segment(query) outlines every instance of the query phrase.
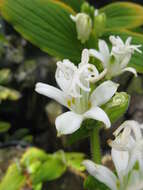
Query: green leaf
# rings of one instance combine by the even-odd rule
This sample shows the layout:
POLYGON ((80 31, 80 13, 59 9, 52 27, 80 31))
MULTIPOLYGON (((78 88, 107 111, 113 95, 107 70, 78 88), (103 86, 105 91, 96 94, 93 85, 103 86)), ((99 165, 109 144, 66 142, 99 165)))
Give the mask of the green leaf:
POLYGON ((39 185, 36 184, 33 188, 33 190, 42 190, 42 183, 37 184, 39 185))
POLYGON ((77 35, 76 31, 75 24, 70 18, 70 14, 75 14, 75 12, 67 5, 61 2, 54 0, 23 0, 25 1, 17 0, 0 0, 0 8, 2 16, 9 22, 13 25, 16 30, 23 35, 23 37, 31 42, 40 48, 44 51, 49 53, 50 55, 55 56, 59 58, 67 58, 72 60, 78 62, 81 54, 82 46, 77 39, 77 35))
MULTIPOLYGON (((132 44, 140 45, 141 43, 142 47, 141 45, 140 50, 143 52, 143 34, 133 32, 126 30, 115 30, 111 31, 105 32, 107 33, 103 35, 107 38, 109 38, 110 35, 116 35, 120 36, 123 40, 126 40, 130 35, 132 38, 132 44)), ((135 52, 128 66, 131 67, 133 67, 138 71, 136 72, 143 73, 143 53, 140 54, 141 53, 135 52)))
POLYGON ((6 173, 6 174, 2 180, 0 184, 0 190, 20 190, 25 183, 26 183, 26 179, 22 174, 20 170, 15 163, 11 165, 10 165, 6 173))
POLYGON ((0 72, 0 84, 3 85, 8 83, 11 77, 11 73, 10 69, 1 69, 0 72))
POLYGON ((106 14, 107 20, 106 27, 110 29, 113 28, 123 29, 126 28, 126 29, 133 28, 140 26, 143 24, 143 7, 139 5, 134 3, 124 2, 117 2, 108 5, 100 9, 100 12, 104 12, 106 14))
POLYGON ((10 123, 2 121, 0 121, 0 133, 6 132, 10 129, 11 125, 10 123))
POLYGON ((76 12, 80 12, 81 5, 86 1, 84 0, 59 0, 67 4, 73 8, 76 12))
POLYGON ((119 118, 123 116, 127 110, 129 105, 130 97, 127 93, 123 92, 119 92, 121 93, 116 93, 114 97, 107 103, 103 106, 102 107, 107 114, 110 119, 111 123, 112 123, 116 122, 119 118))
POLYGON ((67 166, 73 169, 80 171, 84 171, 85 169, 83 165, 82 164, 83 160, 85 159, 85 155, 81 153, 64 153, 66 154, 67 166))
POLYGON ((90 190, 109 190, 109 188, 102 183, 97 180, 93 177, 92 176, 88 176, 84 182, 84 188, 90 190))
POLYGON ((20 97, 20 93, 17 91, 16 90, 1 86, 0 87, 0 100, 8 100, 6 99, 15 101, 18 100, 20 97))
POLYGON ((37 148, 29 148, 23 155, 21 159, 21 162, 22 166, 26 167, 35 161, 42 161, 40 162, 46 161, 49 157, 50 156, 43 151, 37 148))
POLYGON ((61 158, 59 158, 53 155, 51 155, 51 157, 47 159, 48 160, 44 162, 35 173, 31 175, 32 182, 35 184, 37 184, 44 181, 49 181, 54 180, 62 176, 66 170, 66 165, 61 158))

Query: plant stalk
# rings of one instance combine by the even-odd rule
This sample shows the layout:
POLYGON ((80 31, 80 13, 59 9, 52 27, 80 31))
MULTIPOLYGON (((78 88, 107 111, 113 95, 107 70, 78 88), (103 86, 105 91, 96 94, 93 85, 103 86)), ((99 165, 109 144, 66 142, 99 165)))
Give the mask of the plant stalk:
POLYGON ((95 127, 91 132, 90 139, 91 143, 90 147, 91 145, 91 149, 92 159, 95 163, 100 164, 101 164, 101 153, 100 140, 100 136, 99 134, 100 128, 96 126, 95 127))

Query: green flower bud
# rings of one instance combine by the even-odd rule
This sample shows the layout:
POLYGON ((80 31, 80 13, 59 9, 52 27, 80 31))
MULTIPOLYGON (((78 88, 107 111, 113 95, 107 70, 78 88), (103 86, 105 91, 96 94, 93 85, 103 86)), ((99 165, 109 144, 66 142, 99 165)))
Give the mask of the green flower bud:
POLYGON ((84 13, 79 13, 75 16, 71 16, 72 20, 76 23, 76 27, 78 38, 81 42, 81 43, 85 43, 89 38, 92 30, 92 21, 89 15, 88 15, 84 13))
POLYGON ((106 112, 110 119, 112 123, 116 122, 118 119, 124 115, 128 108, 130 100, 130 96, 127 93, 123 92, 119 92, 121 93, 116 93, 114 97, 113 95, 113 97, 108 103, 103 106, 104 111, 106 112))
POLYGON ((95 35, 101 36, 104 31, 104 30, 106 23, 106 15, 103 13, 99 14, 95 14, 94 21, 94 32, 97 34, 95 35))

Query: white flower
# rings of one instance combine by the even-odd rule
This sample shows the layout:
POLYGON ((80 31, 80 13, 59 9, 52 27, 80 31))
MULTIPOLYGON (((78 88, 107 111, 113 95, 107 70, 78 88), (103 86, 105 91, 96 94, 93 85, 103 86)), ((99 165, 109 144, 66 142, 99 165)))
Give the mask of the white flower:
POLYGON ((130 171, 134 166, 136 162, 138 162, 140 171, 143 173, 143 138, 141 130, 142 126, 142 125, 135 121, 131 120, 124 122, 114 133, 114 134, 116 137, 114 141, 110 142, 110 144, 112 147, 113 159, 115 159, 119 164, 119 157, 121 158, 123 154, 127 156, 126 157, 127 163, 125 168, 124 169, 123 173, 126 173, 130 171))
MULTIPOLYGON (((133 170, 125 176, 124 175, 124 179, 122 180, 115 175, 111 170, 104 166, 97 164, 90 160, 87 160, 83 161, 83 164, 90 175, 94 177, 102 183, 103 183, 109 188, 112 190, 142 190, 143 188, 143 181, 142 183, 143 176, 139 171, 135 169, 133 170)), ((116 167, 117 173, 119 173, 119 172, 116 167)), ((120 157, 119 156, 118 161, 120 161, 120 157)), ((121 160, 124 162, 124 159, 121 160)), ((121 165, 122 168, 122 164, 124 164, 123 162, 121 165)), ((126 160, 125 161, 126 163, 126 160)))
POLYGON ((89 81, 92 77, 93 74, 97 79, 101 77, 98 71, 94 65, 88 63, 89 59, 88 50, 83 50, 81 62, 77 67, 72 63, 68 60, 64 60, 63 62, 57 62, 56 80, 61 90, 52 86, 46 84, 40 83, 36 83, 36 91, 39 93, 49 97, 55 100, 69 109, 71 110, 65 113, 64 113, 56 118, 56 127, 59 135, 66 134, 70 134, 74 132, 79 129, 83 120, 89 118, 101 121, 105 124, 108 129, 110 126, 110 121, 107 115, 100 107, 101 105, 106 103, 114 95, 118 88, 118 84, 111 82, 113 81, 108 81, 104 82, 97 87, 91 94, 90 89, 90 85, 89 81))
POLYGON ((143 178, 143 140, 141 131, 142 125, 141 125, 135 121, 126 121, 116 130, 114 134, 116 137, 114 141, 110 142, 111 147, 112 145, 111 153, 112 159, 115 166, 118 177, 111 171, 106 167, 101 165, 96 164, 93 162, 89 160, 85 160, 83 163, 90 175, 94 176, 97 179, 101 182, 108 186, 111 190, 131 190, 135 189, 142 190, 143 186, 142 180, 143 178), (133 168, 135 165, 138 160, 139 165, 139 169, 133 168))
POLYGON ((92 29, 92 21, 89 15, 85 13, 79 13, 75 16, 71 15, 71 19, 76 23, 76 28, 78 36, 78 39, 82 42, 80 43, 84 43, 89 39, 92 29))
POLYGON ((116 36, 110 36, 110 38, 109 38, 112 44, 112 49, 110 53, 110 51, 107 44, 104 40, 99 40, 99 45, 98 43, 99 49, 99 51, 92 49, 89 50, 91 56, 93 56, 98 59, 100 60, 103 65, 103 67, 107 69, 108 71, 108 77, 110 77, 110 78, 118 75, 126 71, 132 72, 136 77, 137 75, 136 71, 135 69, 131 67, 127 67, 128 64, 131 58, 132 54, 136 51, 140 53, 142 52, 137 48, 141 47, 141 45, 130 45, 132 37, 127 38, 125 44, 119 36, 115 37, 116 36))

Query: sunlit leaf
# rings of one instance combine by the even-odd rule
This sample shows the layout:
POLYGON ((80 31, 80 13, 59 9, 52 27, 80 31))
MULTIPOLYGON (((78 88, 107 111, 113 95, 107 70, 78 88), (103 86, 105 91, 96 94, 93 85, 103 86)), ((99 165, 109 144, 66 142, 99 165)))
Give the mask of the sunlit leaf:
POLYGON ((6 99, 15 101, 19 99, 21 95, 20 94, 19 92, 13 89, 8 88, 3 86, 0 86, 0 100, 8 100, 6 99))
POLYGON ((35 182, 36 184, 44 181, 49 181, 54 180, 62 176, 63 174, 66 170, 66 166, 62 159, 58 158, 53 155, 54 156, 52 156, 46 160, 34 174, 32 174, 31 178, 34 184, 35 182))
POLYGON ((68 58, 74 61, 79 61, 79 59, 82 47, 80 43, 77 39, 77 35, 76 31, 75 24, 70 18, 70 14, 75 14, 72 8, 62 2, 54 0, 23 0, 25 1, 17 0, 0 0, 0 8, 2 16, 9 22, 14 26, 14 28, 24 36, 24 38, 28 40, 43 50, 47 52, 51 55, 61 58, 68 58))
POLYGON ((112 3, 100 9, 100 12, 104 12, 106 14, 107 20, 106 27, 111 29, 112 28, 130 28, 134 28, 139 26, 143 24, 143 7, 140 5, 134 3, 124 2, 114 2, 116 3, 112 3))
POLYGON ((10 128, 11 127, 10 123, 2 121, 0 121, 0 133, 7 132, 10 128))
POLYGON ((66 153, 67 166, 76 170, 80 171, 84 171, 85 169, 83 165, 82 164, 83 160, 85 159, 85 155, 81 153, 66 153))
POLYGON ((48 159, 48 155, 43 151, 37 148, 29 148, 23 155, 21 159, 21 164, 25 167, 26 167, 35 161, 36 161, 38 160, 42 162, 47 160, 48 159))
POLYGON ((0 84, 3 85, 8 83, 11 77, 11 73, 10 69, 1 69, 0 72, 0 84))
POLYGON ((20 190, 25 183, 26 182, 26 178, 24 176, 21 172, 21 171, 15 163, 11 165, 10 165, 6 173, 6 174, 2 180, 0 184, 0 190, 20 190))

